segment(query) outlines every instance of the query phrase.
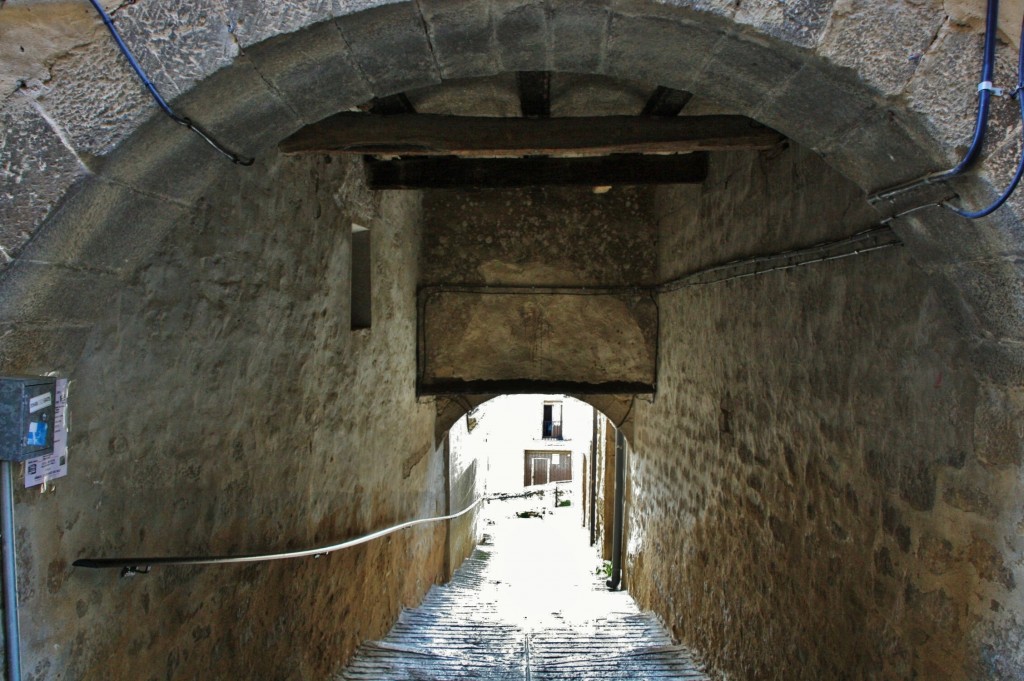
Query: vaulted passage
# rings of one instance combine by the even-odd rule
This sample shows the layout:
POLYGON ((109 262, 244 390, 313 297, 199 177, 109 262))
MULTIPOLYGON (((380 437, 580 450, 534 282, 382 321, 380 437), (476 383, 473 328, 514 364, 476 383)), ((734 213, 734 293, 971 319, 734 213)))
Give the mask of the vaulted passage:
MULTIPOLYGON (((879 191, 956 164, 975 122, 985 8, 970 2, 809 2, 501 0, 329 3, 140 0, 111 7, 115 25, 178 113, 199 125, 242 166, 154 106, 88 2, 0 2, 0 369, 5 374, 56 374, 71 379, 68 475, 25 490, 18 465, 14 513, 24 679, 329 679, 458 569, 486 530, 476 509, 484 465, 455 446, 480 405, 500 394, 547 393, 586 400, 611 420, 599 437, 623 439, 621 557, 629 594, 714 673, 737 679, 999 680, 1024 679, 1024 436, 1021 199, 982 220, 964 221, 944 206, 984 206, 1012 174, 1021 136, 1014 101, 994 98, 990 128, 974 171, 893 194, 879 191), (327 546, 415 519, 435 519, 350 548, 286 561, 156 568, 129 578, 73 565, 86 558, 261 554, 327 546)), ((1003 3, 995 84, 1009 86, 1019 4, 1003 3)), ((538 437, 554 437, 554 412, 535 414, 538 437)))

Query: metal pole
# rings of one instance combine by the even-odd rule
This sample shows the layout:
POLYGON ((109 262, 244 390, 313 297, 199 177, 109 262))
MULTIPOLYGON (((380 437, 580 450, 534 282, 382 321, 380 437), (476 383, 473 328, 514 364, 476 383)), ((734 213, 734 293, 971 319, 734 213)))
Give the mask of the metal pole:
POLYGON ((612 567, 611 579, 607 580, 607 586, 613 591, 618 590, 621 581, 622 563, 622 549, 624 518, 625 455, 626 451, 625 439, 621 431, 616 431, 616 447, 613 532, 612 567))
POLYGON ((7 675, 8 681, 20 681, 21 676, 19 619, 18 614, 17 575, 14 533, 13 487, 12 462, 5 460, 0 463, 0 486, 2 497, 0 501, 0 529, 3 545, 3 581, 7 675))
POLYGON ((590 529, 590 545, 595 546, 597 537, 596 514, 596 489, 597 455, 598 420, 596 408, 592 408, 593 412, 590 476, 589 503, 590 529))

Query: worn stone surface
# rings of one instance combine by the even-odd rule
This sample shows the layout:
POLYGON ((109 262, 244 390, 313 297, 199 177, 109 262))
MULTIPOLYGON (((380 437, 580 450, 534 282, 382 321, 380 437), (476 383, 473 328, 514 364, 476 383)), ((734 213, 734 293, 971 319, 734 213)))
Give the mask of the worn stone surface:
MULTIPOLYGON (((221 178, 129 279, 98 298, 106 309, 90 311, 94 327, 85 353, 59 368, 75 385, 70 475, 45 495, 30 489, 18 494, 25 667, 35 679, 116 679, 167 672, 172 677, 327 678, 362 639, 386 632, 401 605, 411 605, 445 572, 444 526, 423 526, 328 558, 244 567, 164 569, 132 581, 119 582, 115 571, 89 571, 69 566, 77 557, 251 552, 322 545, 410 519, 445 512, 444 451, 433 446, 433 408, 414 401, 414 304, 418 203, 414 194, 372 198, 372 215, 356 200, 360 220, 375 234, 374 327, 363 332, 349 330, 349 224, 356 216, 344 197, 360 191, 356 164, 311 159, 263 160, 255 173, 221 178)), ((37 361, 58 361, 61 348, 41 345, 37 361)), ((20 371, 25 366, 5 363, 4 371, 20 371)))
POLYGON ((521 106, 515 73, 508 73, 493 77, 446 80, 441 84, 409 92, 408 96, 417 113, 458 115, 517 117, 521 115, 521 106))
POLYGON ((602 194, 579 188, 542 187, 519 190, 435 191, 425 192, 423 244, 421 255, 422 283, 565 286, 626 286, 653 283, 656 264, 656 228, 651 211, 651 189, 623 186, 602 194))
MULTIPOLYGON (((657 609, 682 641, 710 654, 718 669, 746 679, 907 678, 981 679, 975 669, 995 656, 1008 670, 1020 663, 1020 651, 1011 647, 1003 609, 1018 609, 1021 546, 992 540, 1008 531, 1006 518, 1018 518, 1017 436, 1009 433, 1008 394, 979 389, 978 378, 961 362, 965 343, 955 341, 953 321, 905 250, 892 250, 662 295, 659 391, 652 405, 639 401, 631 462, 630 587, 641 603, 657 609), (977 412, 1005 415, 979 425, 977 412)), ((670 274, 693 269, 696 263, 749 255, 759 241, 770 251, 829 236, 821 230, 851 231, 866 214, 855 191, 802 151, 792 149, 774 158, 761 158, 753 175, 751 158, 723 158, 705 187, 659 191, 661 271, 670 274)))
POLYGON ((409 2, 399 2, 355 14, 338 21, 337 25, 349 47, 353 59, 366 80, 371 86, 375 95, 384 96, 439 82, 441 78, 428 36, 424 29, 423 18, 414 4, 409 2))
POLYGON ((420 607, 406 612, 383 640, 366 643, 337 681, 416 681, 424 679, 472 678, 478 681, 558 681, 597 678, 625 681, 640 679, 685 679, 689 681, 708 681, 693 653, 674 643, 652 613, 641 613, 627 593, 607 591, 593 568, 598 557, 580 529, 572 508, 550 509, 535 499, 492 501, 486 511, 488 535, 449 585, 432 589, 420 607), (539 518, 518 518, 512 511, 544 514, 539 518))
POLYGON ((463 285, 493 287, 493 291, 428 292, 422 308, 420 351, 420 385, 447 380, 498 380, 521 379, 598 383, 624 381, 653 385, 655 377, 657 310, 648 294, 592 295, 601 291, 569 291, 550 293, 510 292, 500 287, 574 287, 637 286, 652 283, 656 256, 654 223, 650 211, 651 191, 633 188, 617 188, 603 194, 576 188, 539 188, 513 191, 429 192, 424 197, 424 237, 421 255, 421 285, 463 285))
POLYGON ((735 15, 736 22, 757 27, 769 35, 775 36, 802 47, 813 47, 818 43, 830 20, 835 0, 799 0, 795 2, 778 3, 771 0, 757 0, 743 3, 735 15))
POLYGON ((259 72, 283 98, 287 100, 306 122, 314 122, 372 98, 371 90, 351 58, 341 33, 332 22, 325 22, 304 30, 297 46, 292 38, 271 39, 245 51, 259 72))
POLYGON ((0 257, 0 261, 6 262, 15 257, 32 234, 35 228, 74 182, 86 174, 84 167, 67 148, 41 115, 25 102, 0 112, 0 189, 0 257))
POLYGON ((836 3, 831 24, 822 44, 822 52, 838 63, 852 68, 865 80, 881 91, 888 94, 898 93, 906 86, 946 19, 946 15, 940 8, 942 3, 932 0, 916 3, 890 3, 867 0, 847 0, 836 3))
POLYGON ((653 387, 655 378, 658 313, 653 299, 646 295, 610 295, 467 293, 439 293, 427 296, 422 311, 420 385, 426 390, 448 381, 509 381, 513 380, 581 382, 590 384, 627 383, 653 387))

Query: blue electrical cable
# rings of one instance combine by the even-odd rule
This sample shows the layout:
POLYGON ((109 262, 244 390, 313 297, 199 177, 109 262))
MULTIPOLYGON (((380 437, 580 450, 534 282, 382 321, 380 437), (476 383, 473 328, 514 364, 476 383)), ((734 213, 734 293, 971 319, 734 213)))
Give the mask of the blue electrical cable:
POLYGON ((1001 194, 992 204, 978 211, 967 211, 959 209, 947 203, 941 204, 961 216, 970 219, 978 219, 989 215, 1003 205, 1019 184, 1024 172, 1024 91, 1024 40, 1024 19, 1022 19, 1018 60, 1018 78, 1016 87, 1011 96, 1017 99, 1020 111, 1022 144, 1021 154, 1016 171, 1011 181, 1001 194))
POLYGON ((254 158, 244 157, 229 150, 187 117, 177 114, 164 99, 136 59, 130 49, 123 40, 110 17, 97 0, 89 0, 99 14, 124 56, 160 108, 175 122, 187 128, 198 135, 215 149, 234 163, 243 166, 251 166, 254 162, 254 158))
POLYGON ((992 93, 992 83, 995 61, 995 48, 998 25, 998 0, 989 0, 986 17, 986 30, 983 51, 983 58, 981 80, 979 87, 979 99, 975 130, 970 146, 961 161, 954 167, 936 176, 932 176, 932 181, 944 180, 953 177, 962 173, 972 165, 980 152, 986 131, 992 93))
POLYGON ((973 165, 980 153, 987 128, 992 95, 996 89, 992 84, 995 62, 995 52, 998 23, 998 0, 988 0, 987 6, 981 75, 981 79, 977 89, 979 97, 974 131, 970 145, 959 163, 950 169, 934 172, 918 179, 875 192, 869 199, 873 203, 893 197, 920 187, 948 180, 960 175, 973 165))

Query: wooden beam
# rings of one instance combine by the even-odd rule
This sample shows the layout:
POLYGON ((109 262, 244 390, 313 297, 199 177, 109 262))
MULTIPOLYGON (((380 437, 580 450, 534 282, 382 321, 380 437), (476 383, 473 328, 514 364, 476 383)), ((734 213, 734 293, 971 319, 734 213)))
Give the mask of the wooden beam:
POLYGON ((589 383, 570 381, 551 381, 527 379, 487 380, 452 380, 417 381, 417 396, 474 395, 528 394, 627 395, 650 394, 655 393, 655 385, 651 383, 618 381, 599 383, 589 383))
POLYGON ((408 158, 388 161, 366 158, 367 178, 370 189, 488 188, 507 188, 550 185, 592 186, 699 183, 707 179, 708 153, 699 152, 694 154, 652 155, 626 154, 597 157, 558 158, 544 157, 527 157, 515 159, 462 159, 454 157, 408 158))
POLYGON ((550 116, 550 71, 521 71, 516 73, 522 113, 523 117, 540 118, 546 118, 550 116))
POLYGON ((672 153, 702 151, 772 148, 784 139, 779 133, 742 116, 687 116, 665 117, 620 116, 538 119, 452 116, 421 114, 397 114, 388 116, 343 112, 303 128, 278 145, 283 153, 324 152, 396 155, 453 155, 465 157, 502 157, 545 154, 604 155, 612 153, 672 153))
POLYGON ((641 115, 665 117, 677 116, 693 96, 690 92, 670 88, 662 86, 658 86, 646 104, 641 115))

